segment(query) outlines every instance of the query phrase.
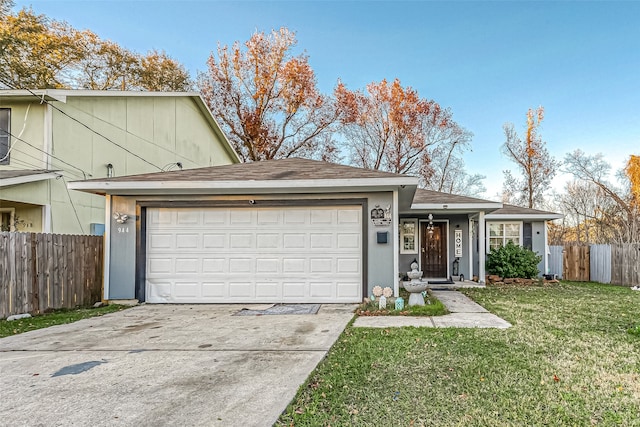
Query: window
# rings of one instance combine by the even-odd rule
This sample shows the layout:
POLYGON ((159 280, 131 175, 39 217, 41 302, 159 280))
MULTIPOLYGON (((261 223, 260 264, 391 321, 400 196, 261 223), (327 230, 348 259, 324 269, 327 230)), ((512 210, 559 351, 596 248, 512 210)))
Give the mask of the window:
POLYGON ((520 245, 522 240, 521 233, 521 223, 517 222, 513 223, 489 223, 489 251, 505 246, 510 241, 517 245, 520 245))
POLYGON ((0 165, 5 165, 9 164, 10 134, 10 109, 6 108, 0 108, 0 165))
POLYGON ((417 239, 416 235, 417 233, 417 219, 404 219, 400 221, 400 237, 401 241, 400 252, 402 254, 417 254, 418 252, 416 245, 417 239))

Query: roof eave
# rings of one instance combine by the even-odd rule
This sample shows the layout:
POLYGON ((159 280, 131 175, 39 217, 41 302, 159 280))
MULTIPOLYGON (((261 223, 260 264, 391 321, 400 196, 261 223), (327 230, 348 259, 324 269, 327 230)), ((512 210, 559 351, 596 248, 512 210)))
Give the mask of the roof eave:
POLYGON ((114 182, 104 181, 76 181, 68 183, 68 189, 98 194, 113 194, 130 195, 153 194, 171 194, 175 192, 181 194, 245 194, 269 192, 274 193, 334 192, 369 191, 379 191, 390 190, 404 186, 416 185, 416 179, 411 177, 395 177, 391 178, 334 179, 283 180, 279 181, 267 180, 225 181, 118 181, 114 182))
POLYGON ((411 210, 420 210, 441 211, 464 210, 483 210, 483 211, 499 209, 503 207, 502 203, 492 202, 486 203, 415 203, 411 205, 411 210))
POLYGON ((534 220, 550 220, 561 219, 565 216, 561 214, 555 214, 551 213, 547 214, 507 214, 493 213, 485 215, 485 220, 523 220, 527 219, 534 220))
POLYGON ((56 178, 64 175, 59 172, 47 172, 45 173, 41 173, 16 177, 0 179, 0 187, 5 187, 46 180, 56 178))

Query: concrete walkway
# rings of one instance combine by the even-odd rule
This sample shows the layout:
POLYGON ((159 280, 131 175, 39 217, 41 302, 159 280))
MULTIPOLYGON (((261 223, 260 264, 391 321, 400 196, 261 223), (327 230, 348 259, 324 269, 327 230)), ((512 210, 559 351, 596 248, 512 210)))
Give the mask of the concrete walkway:
POLYGON ((355 327, 369 327, 380 328, 413 326, 414 327, 432 327, 487 328, 494 328, 505 329, 511 327, 510 323, 486 310, 486 309, 458 291, 448 290, 433 290, 433 295, 443 303, 450 313, 448 315, 428 317, 394 316, 362 316, 357 318, 353 325, 355 327))

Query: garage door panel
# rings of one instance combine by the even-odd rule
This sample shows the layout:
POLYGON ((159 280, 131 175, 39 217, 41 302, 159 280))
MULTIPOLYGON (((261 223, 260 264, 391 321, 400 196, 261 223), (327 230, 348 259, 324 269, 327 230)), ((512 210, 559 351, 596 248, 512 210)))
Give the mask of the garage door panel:
POLYGON ((176 224, 181 226, 196 225, 201 224, 202 218, 202 212, 197 210, 180 210, 182 211, 177 211, 176 216, 176 224))
POLYGON ((299 273, 305 273, 307 264, 306 259, 302 258, 288 258, 283 260, 283 266, 282 270, 284 274, 299 273))
POLYGON ((196 233, 191 234, 176 234, 176 243, 175 245, 176 249, 194 249, 200 247, 200 241, 201 235, 196 233))
POLYGON ((281 270, 280 266, 281 260, 280 258, 257 258, 255 262, 256 262, 256 273, 260 274, 279 273, 281 270))
POLYGON ((281 244, 281 236, 276 233, 260 233, 256 235, 256 249, 279 249, 281 244))
POLYGON ((344 258, 340 258, 336 260, 337 266, 336 271, 339 273, 352 273, 356 274, 360 273, 360 260, 355 258, 350 259, 344 258))
POLYGON ((203 236, 203 249, 222 249, 228 246, 227 239, 227 235, 220 233, 204 233, 203 236))
POLYGON ((329 249, 334 246, 333 239, 334 235, 327 233, 310 233, 310 249, 329 249))
POLYGON ((202 271, 204 274, 211 273, 224 273, 226 269, 224 268, 227 264, 227 260, 224 258, 203 258, 202 271))
POLYGON ((284 225, 303 225, 309 223, 309 211, 307 210, 293 209, 289 209, 284 212, 283 221, 284 225))
POLYGON ((361 245, 361 238, 359 234, 351 233, 341 233, 337 235, 337 245, 338 249, 360 249, 361 245))
POLYGON ((283 235, 283 247, 286 249, 304 249, 306 245, 306 235, 300 233, 296 234, 289 233, 283 235))
POLYGON ((199 258, 177 258, 175 261, 175 270, 174 270, 176 274, 199 274, 202 270, 200 260, 199 258))
POLYGON ((175 235, 167 233, 149 233, 148 240, 148 248, 153 250, 154 249, 172 249, 175 244, 175 235))
POLYGON ((362 211, 360 206, 337 207, 265 208, 192 208, 148 209, 147 224, 147 301, 192 303, 201 302, 359 302, 362 298, 362 211))
POLYGON ((250 225, 254 221, 255 211, 248 209, 235 209, 230 215, 229 220, 229 224, 234 225, 250 225))
POLYGON ((151 275, 154 276, 162 274, 168 274, 173 272, 173 264, 174 260, 171 258, 154 258, 156 257, 148 259, 148 264, 147 275, 151 275))
POLYGON ((172 291, 172 296, 176 298, 179 301, 183 301, 197 299, 201 296, 201 287, 199 282, 194 281, 192 282, 178 282, 174 284, 172 291))
POLYGON ((221 295, 227 294, 227 284, 223 281, 218 282, 214 282, 204 281, 202 284, 202 294, 203 298, 216 299, 221 295))
POLYGON ((271 299, 278 298, 281 293, 281 282, 256 282, 255 290, 255 294, 257 298, 267 298, 271 299))
POLYGON ((253 281, 249 281, 243 282, 229 282, 228 292, 230 297, 236 297, 247 298, 249 301, 254 295, 254 291, 255 285, 253 281))

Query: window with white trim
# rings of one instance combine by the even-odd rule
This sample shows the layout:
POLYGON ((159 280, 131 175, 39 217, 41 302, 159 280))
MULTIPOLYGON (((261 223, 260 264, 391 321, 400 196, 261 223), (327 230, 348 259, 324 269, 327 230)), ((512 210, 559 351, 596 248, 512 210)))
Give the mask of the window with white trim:
POLYGON ((489 251, 505 246, 510 241, 517 245, 521 245, 522 239, 522 222, 492 222, 488 224, 489 232, 488 247, 489 251))
POLYGON ((8 165, 10 162, 10 108, 0 108, 0 165, 8 165))

